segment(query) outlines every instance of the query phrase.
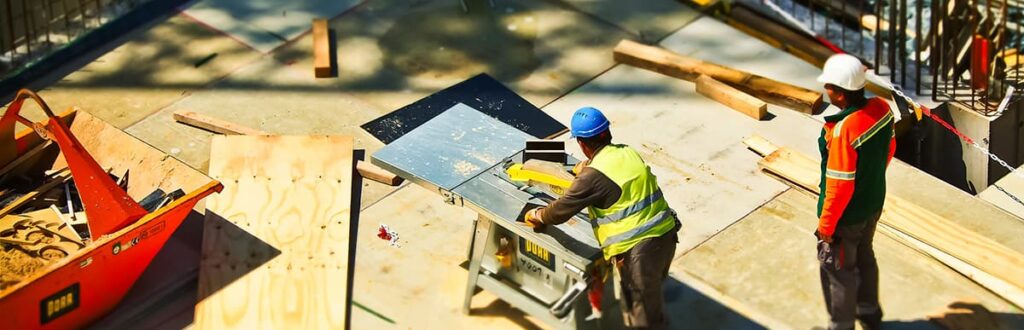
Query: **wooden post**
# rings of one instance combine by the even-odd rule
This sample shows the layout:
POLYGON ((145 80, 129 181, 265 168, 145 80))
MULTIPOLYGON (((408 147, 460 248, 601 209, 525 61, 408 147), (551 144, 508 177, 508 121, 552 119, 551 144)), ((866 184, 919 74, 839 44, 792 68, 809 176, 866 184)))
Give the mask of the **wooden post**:
POLYGON ((320 78, 330 77, 332 72, 332 64, 330 58, 329 36, 327 20, 323 19, 314 19, 312 31, 313 37, 314 69, 315 77, 320 78))

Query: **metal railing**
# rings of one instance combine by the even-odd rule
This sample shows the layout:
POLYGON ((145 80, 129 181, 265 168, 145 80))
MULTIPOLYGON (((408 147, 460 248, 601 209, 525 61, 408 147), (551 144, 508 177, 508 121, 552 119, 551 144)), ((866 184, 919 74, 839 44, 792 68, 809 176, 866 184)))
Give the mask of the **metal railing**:
POLYGON ((757 0, 778 10, 786 11, 807 29, 846 52, 862 57, 880 75, 887 75, 896 85, 922 96, 930 96, 935 101, 950 101, 957 102, 988 116, 995 115, 1008 86, 1016 86, 1016 91, 1011 97, 1013 103, 1024 99, 1024 66, 1019 55, 1001 56, 1011 49, 1024 50, 1024 1, 1020 0, 888 0, 757 0), (1016 66, 1006 66, 1007 62, 1017 62, 1016 66))
POLYGON ((120 16, 148 0, 0 0, 0 78, 72 42, 77 38, 120 16))

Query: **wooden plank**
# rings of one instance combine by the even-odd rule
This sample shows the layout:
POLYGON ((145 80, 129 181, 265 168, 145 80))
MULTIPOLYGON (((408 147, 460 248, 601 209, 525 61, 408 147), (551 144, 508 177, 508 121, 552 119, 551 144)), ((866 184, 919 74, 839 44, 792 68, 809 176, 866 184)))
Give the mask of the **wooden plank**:
POLYGON ((690 81, 695 81, 701 74, 706 75, 768 102, 809 114, 820 107, 822 100, 822 94, 814 91, 720 65, 683 56, 659 47, 650 46, 627 40, 623 40, 614 48, 614 58, 618 62, 657 72, 665 75, 690 81))
POLYGON ((1020 308, 1024 308, 1024 289, 1016 287, 1009 283, 983 271, 974 266, 963 261, 945 252, 901 232, 893 229, 887 226, 883 226, 878 229, 888 236, 892 237, 903 243, 924 253, 943 263, 952 269, 993 292, 998 292, 999 296, 1020 308))
MULTIPOLYGON (((1024 255, 975 232, 967 229, 926 209, 893 195, 887 195, 880 225, 903 234, 930 246, 1017 288, 1024 289, 1024 277, 1019 275, 1024 273, 1024 255)), ((819 190, 820 166, 817 162, 799 153, 786 148, 780 148, 759 162, 759 166, 766 171, 776 174, 800 187, 816 194, 819 190)), ((1017 298, 1004 296, 1002 290, 991 286, 991 281, 984 283, 976 282, 1009 300, 1017 298)), ((978 277, 970 274, 964 274, 973 279, 978 277)))
POLYGON ((200 303, 196 305, 196 325, 198 329, 313 328, 344 328, 346 323, 350 218, 353 167, 352 154, 353 140, 346 136, 215 136, 212 143, 209 175, 224 183, 224 191, 208 199, 199 276, 200 303))
POLYGON ((312 25, 314 60, 314 69, 315 77, 320 78, 330 77, 332 72, 332 64, 330 60, 330 45, 328 25, 326 19, 314 19, 312 25))
POLYGON ((757 120, 763 120, 767 115, 767 104, 759 99, 754 97, 708 76, 702 74, 696 79, 695 90, 701 94, 726 106, 757 120))
POLYGON ((268 133, 252 128, 225 121, 186 110, 180 110, 173 113, 174 119, 181 123, 206 130, 216 133, 232 135, 269 135, 268 133))
MULTIPOLYGON (((37 145, 2 168, 0 168, 0 177, 2 177, 13 169, 29 160, 34 158, 38 154, 51 144, 49 141, 47 141, 37 145)), ((1 178, 0 182, 4 182, 1 178)))
POLYGON ((758 135, 754 135, 749 138, 745 139, 743 142, 748 148, 756 153, 760 156, 764 157, 778 150, 778 147, 763 137, 758 135))
MULTIPOLYGON (((269 133, 253 128, 185 110, 180 110, 173 114, 177 122, 196 127, 216 133, 230 135, 272 135, 269 133)), ((356 167, 358 173, 364 178, 392 186, 397 186, 405 180, 388 171, 364 161, 358 160, 356 167)))

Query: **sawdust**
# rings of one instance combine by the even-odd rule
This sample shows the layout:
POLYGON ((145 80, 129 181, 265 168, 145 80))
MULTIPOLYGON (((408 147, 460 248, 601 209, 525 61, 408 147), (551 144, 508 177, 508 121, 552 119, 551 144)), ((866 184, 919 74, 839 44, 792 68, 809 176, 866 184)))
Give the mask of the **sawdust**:
POLYGON ((454 170, 458 173, 463 176, 469 176, 480 168, 476 165, 475 165, 464 160, 460 160, 454 164, 454 170))
POLYGON ((35 258, 20 250, 16 249, 2 249, 0 252, 0 290, 16 284, 49 264, 49 262, 35 258))

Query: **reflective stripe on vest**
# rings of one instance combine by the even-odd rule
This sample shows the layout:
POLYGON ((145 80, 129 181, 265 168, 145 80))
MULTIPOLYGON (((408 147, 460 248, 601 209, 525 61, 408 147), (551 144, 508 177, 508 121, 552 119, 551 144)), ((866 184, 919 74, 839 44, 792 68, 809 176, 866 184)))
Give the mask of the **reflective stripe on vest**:
POLYGON ((607 216, 596 219, 597 225, 603 225, 618 221, 636 213, 653 204, 663 198, 662 191, 659 189, 642 200, 641 201, 615 213, 607 216))
POLYGON ((628 146, 620 145, 608 145, 601 149, 588 166, 599 171, 618 185, 621 190, 621 196, 614 204, 606 208, 590 207, 590 214, 595 224, 595 233, 604 253, 605 258, 609 259, 613 256, 627 251, 645 238, 660 236, 670 231, 674 226, 675 218, 657 184, 655 177, 637 152, 628 146))
POLYGON ((605 239, 604 245, 612 245, 626 240, 653 228, 667 220, 673 220, 674 212, 670 209, 668 210, 662 211, 657 214, 651 219, 641 225, 623 233, 609 237, 605 239))

